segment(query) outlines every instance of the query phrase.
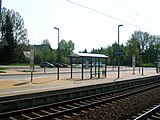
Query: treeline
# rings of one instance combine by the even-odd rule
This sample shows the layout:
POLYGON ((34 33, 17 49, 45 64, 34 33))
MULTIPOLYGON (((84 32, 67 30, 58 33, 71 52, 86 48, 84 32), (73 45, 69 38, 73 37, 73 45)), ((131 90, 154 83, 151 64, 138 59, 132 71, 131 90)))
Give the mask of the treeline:
MULTIPOLYGON (((35 45, 35 63, 38 64, 42 62, 48 61, 49 62, 57 62, 58 54, 58 48, 54 50, 51 47, 50 43, 48 39, 45 40, 44 39, 41 45, 35 45)), ((75 49, 74 45, 75 46, 74 42, 72 42, 72 40, 67 41, 63 39, 63 41, 62 39, 59 43, 59 61, 62 62, 70 64, 69 63, 69 57, 68 57, 72 52, 73 54, 73 50, 75 49)))
MULTIPOLYGON (((27 29, 25 29, 24 25, 24 21, 20 14, 19 13, 14 11, 15 10, 11 10, 4 8, 2 8, 2 13, 1 11, 2 17, 0 33, 0 63, 1 65, 6 64, 4 65, 15 63, 28 63, 30 62, 29 58, 26 58, 24 54, 24 51, 30 51, 30 46, 28 37, 27 33, 27 29)), ((50 62, 57 61, 57 55, 58 51, 57 49, 53 50, 48 39, 45 40, 44 39, 41 45, 35 45, 35 63, 38 64, 39 64, 44 61, 48 61, 50 62)), ((69 63, 69 61, 68 56, 73 52, 74 48, 74 44, 71 40, 67 41, 65 40, 61 40, 59 44, 59 60, 62 62, 69 63)))
MULTIPOLYGON (((149 33, 141 31, 135 31, 131 36, 127 42, 126 41, 126 45, 122 44, 119 47, 117 43, 118 42, 116 42, 110 46, 109 46, 105 48, 101 47, 100 49, 94 49, 90 52, 93 53, 99 53, 103 54, 108 55, 108 64, 111 65, 117 65, 117 60, 118 56, 114 53, 117 51, 120 51, 124 53, 125 53, 125 55, 121 55, 120 58, 120 64, 123 65, 132 66, 132 55, 135 54, 136 58, 136 62, 137 66, 140 66, 142 63, 142 57, 143 59, 143 61, 146 66, 155 66, 156 59, 159 59, 160 51, 160 37, 155 35, 150 35, 149 33), (143 53, 143 57, 142 56, 143 53)), ((87 51, 85 50, 84 50, 85 52, 87 51)))
POLYGON ((2 8, 1 15, 2 20, 1 21, 0 38, 0 64, 4 64, 17 63, 27 62, 27 60, 23 54, 23 51, 28 49, 29 41, 27 38, 27 31, 24 27, 24 21, 20 14, 19 13, 14 11, 15 10, 7 10, 6 8, 2 8))
MULTIPOLYGON (((158 60, 160 56, 159 54, 160 50, 160 40, 159 42, 160 37, 156 35, 152 35, 146 32, 140 31, 135 31, 130 37, 128 41, 127 41, 125 45, 124 44, 118 45, 117 42, 104 48, 102 47, 99 49, 94 49, 90 52, 93 53, 99 53, 104 54, 108 56, 108 63, 106 64, 113 65, 117 65, 117 60, 118 56, 114 52, 120 51, 126 54, 120 56, 120 64, 122 65, 131 66, 132 64, 132 55, 135 54, 136 58, 136 62, 137 66, 141 65, 142 57, 141 53, 145 54, 143 57, 145 65, 150 66, 154 66, 157 58, 158 60)), ((24 26, 24 21, 20 14, 19 13, 14 11, 15 10, 7 10, 6 8, 2 8, 2 17, 0 33, 0 64, 22 63, 29 63, 29 59, 25 57, 23 51, 28 51, 30 50, 30 46, 27 34, 27 31, 24 26)), ((55 61, 56 62, 58 57, 60 61, 65 63, 69 63, 69 58, 68 56, 73 52, 75 48, 75 44, 71 40, 67 41, 65 40, 61 40, 59 44, 59 50, 57 49, 52 49, 50 43, 48 39, 44 40, 41 45, 35 45, 35 63, 38 64, 44 61, 48 61, 51 62, 55 61), (56 55, 58 55, 58 50, 59 52, 59 56, 56 55)), ((85 50, 81 52, 87 52, 86 48, 85 50)))

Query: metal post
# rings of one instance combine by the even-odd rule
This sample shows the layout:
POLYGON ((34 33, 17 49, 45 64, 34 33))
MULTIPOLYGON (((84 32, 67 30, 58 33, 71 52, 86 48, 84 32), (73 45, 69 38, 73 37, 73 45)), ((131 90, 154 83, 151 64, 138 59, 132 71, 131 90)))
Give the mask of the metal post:
POLYGON ((142 56, 142 77, 143 75, 143 54, 142 56))
POLYGON ((100 58, 98 58, 98 78, 100 78, 100 58))
POLYGON ((120 55, 118 55, 118 79, 120 76, 120 70, 119 61, 120 55))
POLYGON ((72 77, 72 57, 70 57, 70 61, 71 67, 71 79, 72 77))
POLYGON ((30 64, 31 78, 31 83, 33 81, 33 77, 34 67, 34 53, 35 55, 34 51, 35 53, 35 49, 34 45, 31 45, 30 48, 30 64))
POLYGON ((33 82, 33 71, 31 71, 31 82, 33 82))
MULTIPOLYGON (((112 56, 112 72, 114 69, 114 56, 112 56)), ((113 54, 114 54, 114 53, 113 52, 113 54)))
POLYGON ((91 61, 90 66, 90 77, 92 80, 92 58, 91 56, 91 60, 90 63, 91 61))
POLYGON ((140 55, 139 57, 139 75, 140 73, 140 55))
MULTIPOLYGON (((119 65, 120 55, 118 55, 118 79, 120 76, 120 70, 119 65)), ((118 47, 119 45, 119 27, 124 26, 122 24, 120 25, 118 25, 118 47)), ((119 49, 120 51, 120 46, 119 49)))
POLYGON ((96 57, 95 59, 95 77, 97 73, 96 62, 96 57))
POLYGON ((82 59, 82 75, 81 79, 83 80, 83 56, 82 59))
POLYGON ((106 77, 107 65, 107 59, 105 59, 105 77, 106 77))
MULTIPOLYGON (((0 25, 1 23, 2 17, 1 13, 2 1, 3 0, 0 0, 0 25)), ((0 30, 1 30, 1 29, 0 28, 0 30)))
POLYGON ((57 65, 58 63, 57 70, 57 78, 59 81, 59 28, 55 27, 53 28, 58 30, 58 45, 57 58, 57 65))

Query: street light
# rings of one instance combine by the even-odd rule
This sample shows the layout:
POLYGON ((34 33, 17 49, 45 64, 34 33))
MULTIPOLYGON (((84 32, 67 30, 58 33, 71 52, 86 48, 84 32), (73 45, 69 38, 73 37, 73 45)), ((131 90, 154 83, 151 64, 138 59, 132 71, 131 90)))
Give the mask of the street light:
MULTIPOLYGON (((1 25, 2 18, 1 9, 2 4, 2 0, 0 0, 0 24, 1 25)), ((1 26, 0 26, 0 30, 1 30, 1 26)))
MULTIPOLYGON (((119 54, 118 57, 118 79, 120 76, 120 70, 119 66, 120 62, 119 64, 120 56, 119 54)), ((119 27, 124 26, 122 24, 120 25, 118 25, 118 47, 119 45, 119 27)), ((120 46, 119 49, 120 51, 120 46)))
POLYGON ((57 58, 57 65, 58 63, 57 70, 57 78, 59 81, 59 28, 55 27, 53 28, 58 30, 58 45, 57 58))

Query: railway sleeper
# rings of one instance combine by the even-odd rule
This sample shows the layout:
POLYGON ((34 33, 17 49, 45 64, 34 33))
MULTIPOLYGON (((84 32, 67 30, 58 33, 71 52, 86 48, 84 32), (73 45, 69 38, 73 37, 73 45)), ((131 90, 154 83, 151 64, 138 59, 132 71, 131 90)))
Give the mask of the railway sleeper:
POLYGON ((13 117, 9 117, 9 119, 13 120, 17 120, 17 119, 13 117))
POLYGON ((40 111, 46 114, 52 114, 50 112, 43 110, 40 111))
POLYGON ((156 115, 160 116, 160 113, 158 112, 157 111, 156 115))
POLYGON ((73 115, 78 116, 80 115, 76 113, 72 113, 73 115))
POLYGON ((32 114, 38 117, 42 117, 43 116, 37 113, 33 112, 32 113, 32 114))
POLYGON ((30 117, 24 114, 20 114, 23 115, 21 116, 27 119, 32 119, 32 117, 30 117))
POLYGON ((154 119, 160 119, 160 117, 158 116, 152 115, 151 117, 154 119))

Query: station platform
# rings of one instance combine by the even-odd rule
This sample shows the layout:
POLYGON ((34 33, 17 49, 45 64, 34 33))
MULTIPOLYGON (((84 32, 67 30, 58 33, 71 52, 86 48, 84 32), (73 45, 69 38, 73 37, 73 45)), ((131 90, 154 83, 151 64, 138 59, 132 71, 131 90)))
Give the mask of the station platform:
POLYGON ((72 80, 70 77, 70 74, 61 74, 59 80, 57 80, 57 77, 55 73, 53 76, 48 76, 36 78, 35 79, 33 75, 33 79, 32 83, 30 79, 14 80, 0 80, 0 97, 11 96, 25 94, 40 92, 59 90, 64 89, 78 87, 83 86, 87 86, 91 85, 98 84, 106 83, 119 81, 133 79, 133 78, 148 77, 146 76, 160 75, 154 71, 156 70, 154 69, 150 69, 152 70, 144 70, 144 74, 142 77, 142 73, 139 73, 138 70, 136 70, 134 75, 132 72, 133 71, 121 71, 120 74, 120 78, 117 79, 117 71, 109 72, 107 73, 107 77, 101 76, 100 78, 94 77, 91 80, 89 77, 89 73, 86 74, 83 80, 80 78, 81 74, 73 76, 72 80))

